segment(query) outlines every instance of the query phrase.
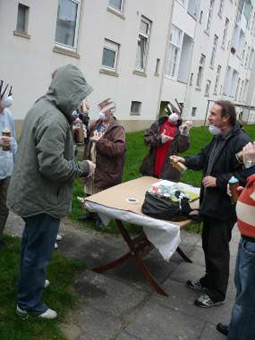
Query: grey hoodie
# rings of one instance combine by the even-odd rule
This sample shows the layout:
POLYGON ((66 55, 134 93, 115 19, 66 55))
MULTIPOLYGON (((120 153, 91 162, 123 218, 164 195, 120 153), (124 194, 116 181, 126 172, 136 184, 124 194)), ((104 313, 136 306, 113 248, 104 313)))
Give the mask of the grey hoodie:
POLYGON ((57 70, 46 95, 37 100, 25 118, 19 148, 18 154, 10 184, 7 197, 7 204, 9 208, 19 215, 23 217, 33 216, 38 214, 45 213, 57 218, 60 218, 67 215, 71 212, 71 204, 73 180, 77 177, 83 176, 85 170, 81 163, 75 161, 73 151, 73 141, 72 132, 70 124, 72 120, 72 113, 88 95, 92 92, 92 88, 88 85, 83 75, 78 68, 72 65, 67 65, 57 70))

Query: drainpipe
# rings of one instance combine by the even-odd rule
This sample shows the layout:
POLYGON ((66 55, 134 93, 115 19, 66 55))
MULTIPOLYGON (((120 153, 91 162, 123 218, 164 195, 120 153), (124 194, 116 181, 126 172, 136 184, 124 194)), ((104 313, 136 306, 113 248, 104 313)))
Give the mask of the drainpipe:
POLYGON ((164 56, 163 63, 162 72, 160 82, 159 92, 158 96, 157 111, 157 115, 158 115, 160 107, 162 92, 163 88, 164 78, 166 68, 166 64, 168 49, 168 43, 170 36, 172 20, 173 15, 174 7, 175 0, 172 0, 171 13, 170 11, 169 20, 168 29, 166 43, 164 56))

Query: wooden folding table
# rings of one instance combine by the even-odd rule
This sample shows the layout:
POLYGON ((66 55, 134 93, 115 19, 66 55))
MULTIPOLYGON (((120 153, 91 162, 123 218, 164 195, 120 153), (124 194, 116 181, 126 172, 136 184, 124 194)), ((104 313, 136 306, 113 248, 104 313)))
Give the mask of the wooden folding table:
MULTIPOLYGON (((193 222, 187 219, 179 222, 163 221, 146 216, 140 211, 144 200, 146 190, 153 184, 158 181, 156 178, 146 176, 127 182, 123 183, 86 198, 84 203, 85 207, 91 211, 99 213, 102 218, 107 217, 106 219, 115 219, 120 233, 127 244, 129 249, 127 253, 114 261, 92 269, 99 273, 103 272, 121 265, 130 259, 133 258, 150 285, 154 287, 157 292, 162 295, 168 296, 167 292, 161 287, 143 261, 143 257, 156 247, 165 259, 169 259, 173 252, 177 251, 180 256, 187 262, 192 262, 188 256, 183 252, 179 246, 180 240, 180 229, 193 222), (140 225, 147 228, 144 233, 134 238, 132 238, 124 224, 125 221, 140 225), (156 238, 155 243, 152 235, 157 235, 162 232, 161 241, 167 244, 160 245, 160 239, 156 238)), ((198 208, 198 199, 190 203, 193 208, 198 208)))

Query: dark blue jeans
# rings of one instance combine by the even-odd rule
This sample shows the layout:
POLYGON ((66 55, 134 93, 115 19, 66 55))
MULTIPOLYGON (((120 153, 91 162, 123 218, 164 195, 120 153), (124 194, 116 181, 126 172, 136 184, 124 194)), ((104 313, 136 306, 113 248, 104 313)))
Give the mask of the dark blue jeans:
POLYGON ((60 220, 45 214, 40 214, 35 216, 23 218, 25 222, 25 227, 23 232, 21 257, 20 266, 20 275, 18 285, 18 305, 20 308, 35 314, 40 314, 45 312, 49 308, 43 303, 42 298, 46 275, 46 269, 52 255, 54 249, 54 245, 59 228, 60 220))
POLYGON ((244 237, 242 237, 240 241, 236 263, 235 276, 235 283, 237 291, 235 302, 233 307, 231 321, 229 327, 228 340, 249 340, 255 338, 255 243, 244 237))

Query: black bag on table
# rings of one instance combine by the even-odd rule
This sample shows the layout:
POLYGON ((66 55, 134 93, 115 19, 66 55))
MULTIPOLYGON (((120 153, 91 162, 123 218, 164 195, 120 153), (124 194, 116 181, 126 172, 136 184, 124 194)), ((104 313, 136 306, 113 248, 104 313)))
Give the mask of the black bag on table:
POLYGON ((180 200, 176 202, 171 200, 172 199, 167 200, 161 197, 156 196, 147 191, 145 195, 145 199, 141 209, 143 213, 151 217, 164 220, 180 220, 190 218, 194 219, 194 216, 189 214, 194 210, 190 206, 188 197, 181 198, 180 200))

